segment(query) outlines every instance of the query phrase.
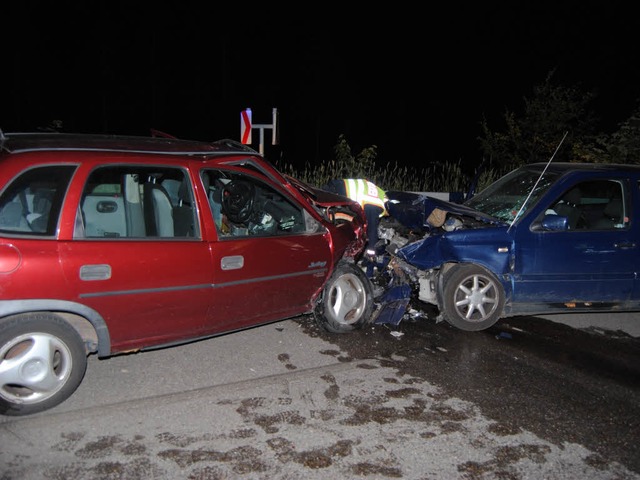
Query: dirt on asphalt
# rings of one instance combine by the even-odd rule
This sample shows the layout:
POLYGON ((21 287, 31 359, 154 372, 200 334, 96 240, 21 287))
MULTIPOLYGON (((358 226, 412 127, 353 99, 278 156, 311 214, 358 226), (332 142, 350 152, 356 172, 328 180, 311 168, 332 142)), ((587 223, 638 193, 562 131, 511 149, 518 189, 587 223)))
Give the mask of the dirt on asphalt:
MULTIPOLYGON (((640 341, 620 332, 582 331, 545 320, 524 318, 505 320, 485 332, 463 332, 418 314, 409 316, 397 326, 371 325, 359 331, 337 336, 320 330, 308 316, 258 328, 254 333, 267 332, 269 340, 257 340, 280 373, 221 384, 93 406, 69 408, 0 423, 1 480, 148 479, 323 479, 327 478, 406 479, 499 479, 518 480, 546 478, 617 479, 640 479, 639 433, 640 429, 640 341), (327 359, 317 367, 301 366, 314 356, 327 359), (303 344, 303 353, 291 348, 303 344)), ((182 348, 186 359, 179 372, 198 361, 234 336, 208 340, 198 345, 100 363, 100 369, 112 368, 121 382, 151 359, 175 354, 182 348)), ((235 353, 252 362, 251 351, 235 353)))

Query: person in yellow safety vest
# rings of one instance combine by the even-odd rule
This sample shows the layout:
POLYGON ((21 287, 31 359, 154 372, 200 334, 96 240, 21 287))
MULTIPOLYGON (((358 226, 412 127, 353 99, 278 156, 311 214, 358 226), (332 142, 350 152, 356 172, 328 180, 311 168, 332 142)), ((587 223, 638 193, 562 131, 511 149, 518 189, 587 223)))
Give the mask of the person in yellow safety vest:
POLYGON ((375 247, 378 241, 378 226, 380 217, 387 215, 385 204, 387 198, 384 190, 373 183, 365 179, 335 179, 330 181, 322 189, 345 196, 359 203, 362 207, 365 213, 367 220, 367 248, 365 253, 367 257, 371 258, 376 256, 375 247))

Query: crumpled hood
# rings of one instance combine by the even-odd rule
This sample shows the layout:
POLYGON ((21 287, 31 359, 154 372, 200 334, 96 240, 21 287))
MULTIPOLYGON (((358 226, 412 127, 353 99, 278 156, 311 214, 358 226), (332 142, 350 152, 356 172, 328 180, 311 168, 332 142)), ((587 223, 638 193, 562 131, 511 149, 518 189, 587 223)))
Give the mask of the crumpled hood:
POLYGON ((408 228, 417 229, 431 228, 427 221, 428 216, 437 208, 447 213, 471 218, 475 220, 494 225, 503 224, 500 220, 471 208, 464 205, 451 202, 428 196, 424 194, 400 191, 387 191, 387 212, 399 222, 408 228))

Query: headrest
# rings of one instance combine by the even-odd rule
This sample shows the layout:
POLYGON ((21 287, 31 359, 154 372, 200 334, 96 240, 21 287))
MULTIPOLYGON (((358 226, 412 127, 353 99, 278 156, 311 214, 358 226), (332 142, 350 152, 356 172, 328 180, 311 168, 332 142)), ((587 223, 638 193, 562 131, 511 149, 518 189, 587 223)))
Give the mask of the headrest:
POLYGON ((173 179, 166 179, 162 181, 162 185, 165 189, 169 195, 173 204, 176 206, 179 200, 179 195, 180 181, 173 179))
POLYGON ((205 190, 208 194, 208 189, 209 191, 211 180, 210 182, 210 177, 209 173, 205 172, 202 176, 202 180, 205 190))
POLYGON ((577 205, 580 203, 581 199, 581 192, 579 188, 573 188, 573 189, 566 193, 562 200, 565 202, 573 205, 577 205))
POLYGON ((622 204, 621 199, 611 199, 605 207, 603 212, 607 217, 611 218, 620 219, 622 212, 622 204))

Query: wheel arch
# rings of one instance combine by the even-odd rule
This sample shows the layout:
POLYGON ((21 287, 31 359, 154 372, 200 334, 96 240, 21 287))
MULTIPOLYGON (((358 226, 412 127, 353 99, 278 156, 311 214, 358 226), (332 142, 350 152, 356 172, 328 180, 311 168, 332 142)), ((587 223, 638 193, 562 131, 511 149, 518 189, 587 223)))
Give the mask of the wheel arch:
POLYGON ((88 354, 96 352, 100 358, 110 356, 111 348, 110 335, 106 323, 101 315, 93 309, 82 304, 68 301, 44 299, 29 299, 24 300, 0 301, 0 319, 26 313, 39 312, 48 312, 59 315, 75 329, 83 340, 88 354))

